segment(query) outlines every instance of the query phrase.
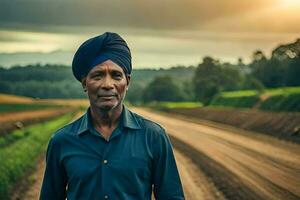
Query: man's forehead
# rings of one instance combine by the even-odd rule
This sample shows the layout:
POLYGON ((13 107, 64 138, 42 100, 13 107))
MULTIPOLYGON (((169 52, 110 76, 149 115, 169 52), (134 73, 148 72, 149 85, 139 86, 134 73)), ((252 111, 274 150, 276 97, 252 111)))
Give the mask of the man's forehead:
POLYGON ((112 61, 108 60, 109 61, 106 61, 97 65, 96 66, 92 68, 90 72, 99 71, 117 71, 124 72, 122 68, 123 67, 121 67, 117 64, 112 61))

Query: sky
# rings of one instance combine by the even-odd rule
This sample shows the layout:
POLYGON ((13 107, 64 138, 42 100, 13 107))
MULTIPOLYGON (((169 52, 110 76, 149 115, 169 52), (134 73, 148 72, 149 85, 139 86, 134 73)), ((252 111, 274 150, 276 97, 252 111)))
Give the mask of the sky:
POLYGON ((37 63, 43 64, 47 63, 71 65, 73 56, 79 45, 87 39, 103 33, 107 31, 119 33, 127 42, 132 52, 134 68, 166 68, 181 65, 187 66, 196 65, 201 62, 204 56, 211 56, 223 62, 237 63, 238 58, 242 58, 245 63, 250 62, 252 53, 259 48, 269 56, 273 48, 281 44, 293 42, 300 37, 300 0, 167 0, 154 0, 150 1, 142 0, 84 0, 0 0, 0 66, 9 67, 16 65, 23 65, 37 63))

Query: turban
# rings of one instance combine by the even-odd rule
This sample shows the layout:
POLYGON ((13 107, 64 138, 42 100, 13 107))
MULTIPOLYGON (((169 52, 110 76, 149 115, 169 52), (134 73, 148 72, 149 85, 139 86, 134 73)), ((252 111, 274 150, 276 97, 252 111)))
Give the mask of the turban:
POLYGON ((74 56, 72 64, 72 70, 74 75, 77 80, 81 81, 82 77, 84 77, 88 74, 91 69, 97 65, 102 63, 107 60, 110 60, 117 64, 122 68, 126 75, 130 75, 132 70, 130 49, 124 39, 116 33, 107 32, 103 34, 89 39, 82 44, 78 49, 74 56))

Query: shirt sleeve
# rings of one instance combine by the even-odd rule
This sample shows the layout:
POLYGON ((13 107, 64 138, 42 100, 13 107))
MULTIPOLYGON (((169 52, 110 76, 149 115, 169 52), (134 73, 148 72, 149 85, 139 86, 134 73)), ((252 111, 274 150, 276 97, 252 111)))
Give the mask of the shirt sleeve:
POLYGON ((52 137, 48 145, 46 156, 46 167, 40 195, 40 200, 65 200, 66 198, 66 190, 67 180, 65 171, 61 163, 59 158, 60 152, 60 148, 59 143, 55 141, 54 137, 52 137))
POLYGON ((162 128, 161 134, 159 134, 159 138, 156 139, 154 147, 155 147, 154 161, 153 172, 153 177, 154 195, 156 200, 184 200, 184 195, 181 182, 172 148, 170 140, 168 136, 162 128))

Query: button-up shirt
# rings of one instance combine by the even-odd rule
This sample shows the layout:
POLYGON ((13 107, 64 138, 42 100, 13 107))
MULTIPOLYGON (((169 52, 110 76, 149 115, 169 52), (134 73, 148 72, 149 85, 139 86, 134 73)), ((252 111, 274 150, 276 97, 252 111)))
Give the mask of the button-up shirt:
POLYGON ((46 156, 46 166, 40 198, 42 200, 62 200, 67 198, 69 200, 99 200, 103 199, 124 200, 150 200, 153 191, 156 199, 163 200, 180 200, 184 199, 182 187, 170 141, 164 130, 161 126, 130 111, 124 105, 118 126, 107 140, 93 127, 89 108, 82 117, 70 124, 57 131, 52 137, 49 143, 46 156))

